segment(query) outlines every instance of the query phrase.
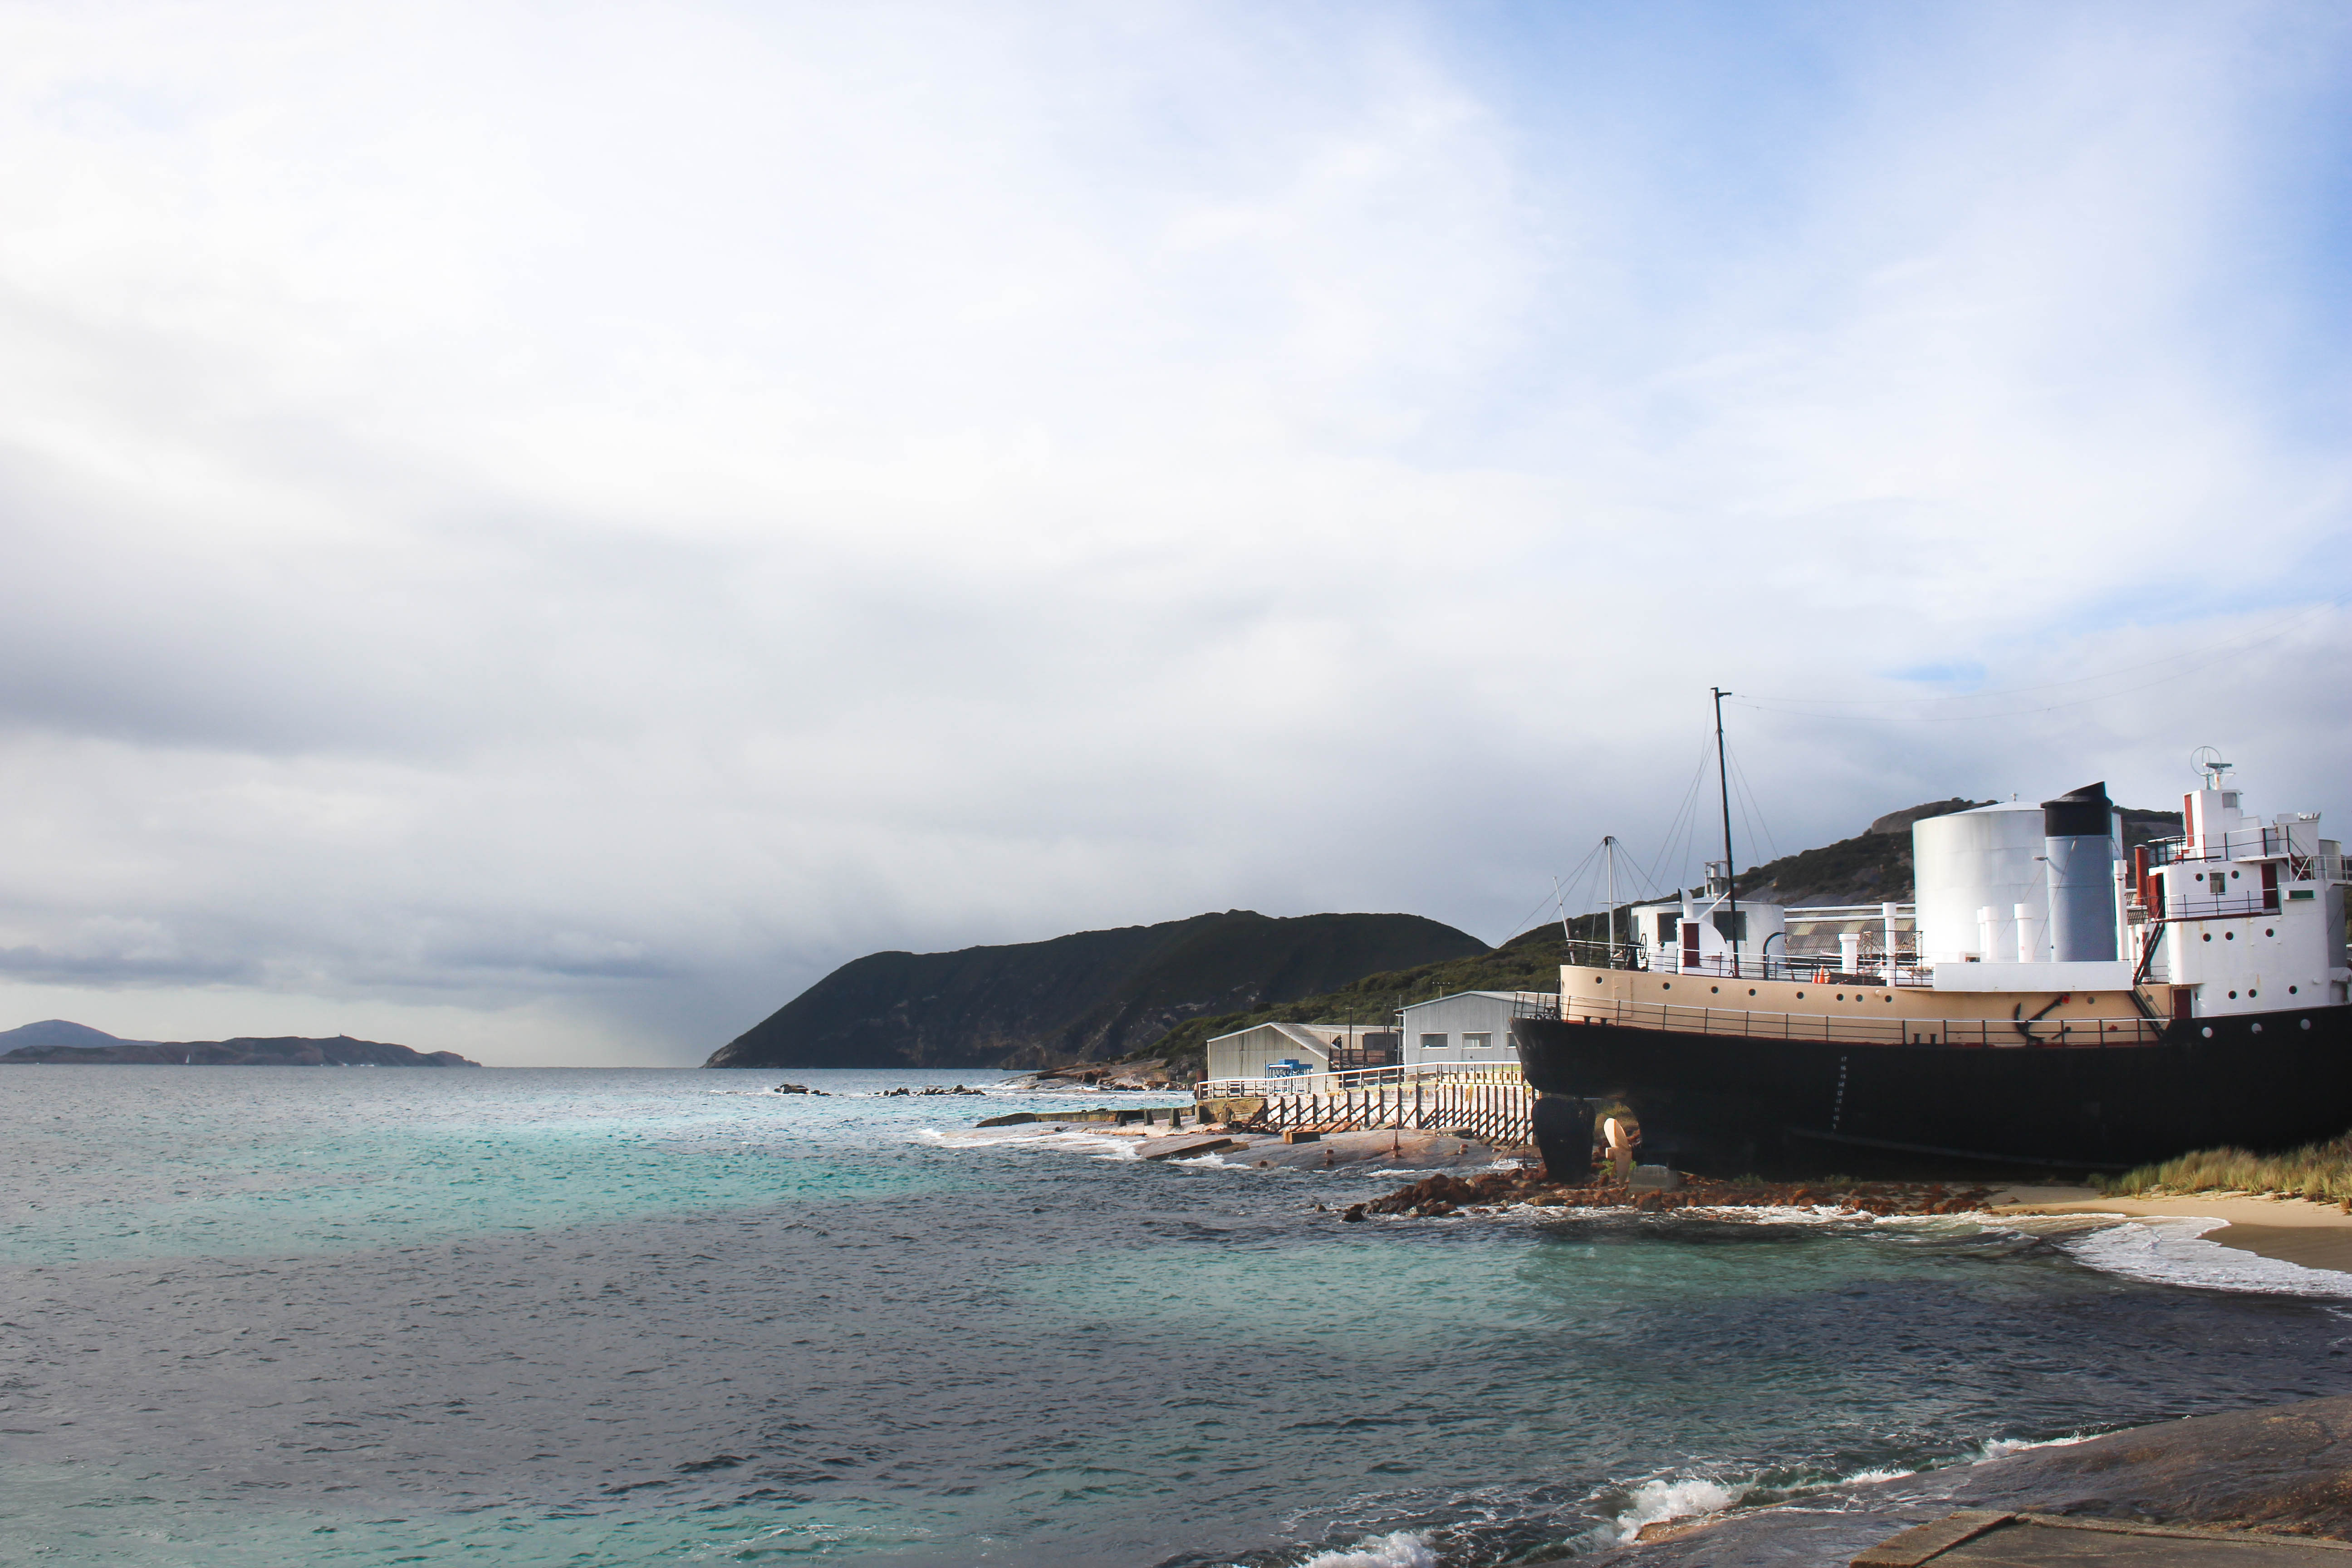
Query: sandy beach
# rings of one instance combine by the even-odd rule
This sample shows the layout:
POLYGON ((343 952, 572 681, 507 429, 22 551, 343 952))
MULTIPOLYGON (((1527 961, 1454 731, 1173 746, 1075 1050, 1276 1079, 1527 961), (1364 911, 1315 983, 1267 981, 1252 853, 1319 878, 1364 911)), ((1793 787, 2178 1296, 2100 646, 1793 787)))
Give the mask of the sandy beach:
POLYGON ((2307 1268, 2352 1273, 2352 1217, 2332 1205, 2241 1194, 2138 1198, 2107 1196, 2084 1186, 2011 1186, 1995 1193, 1990 1212, 2002 1215, 2121 1215, 2131 1217, 2169 1216, 2218 1218, 2226 1222, 2223 1227, 2205 1233, 2204 1240, 2307 1268))

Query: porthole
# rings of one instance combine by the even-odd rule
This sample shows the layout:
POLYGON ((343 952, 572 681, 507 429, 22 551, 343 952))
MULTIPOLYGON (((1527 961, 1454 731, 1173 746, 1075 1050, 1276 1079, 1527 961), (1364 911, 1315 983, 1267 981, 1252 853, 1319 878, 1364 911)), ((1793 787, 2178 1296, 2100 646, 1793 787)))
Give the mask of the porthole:
POLYGON ((1799 992, 1795 994, 1797 999, 1803 999, 1805 994, 1803 992, 1799 992))
POLYGON ((2228 994, 2229 999, 2237 999, 2238 993, 2234 990, 2231 990, 2228 994))
POLYGON ((1758 994, 1754 988, 1749 988, 1748 994, 1752 996, 1758 994))
POLYGON ((2237 879, 2242 874, 2236 870, 2231 870, 2229 875, 2233 879, 2237 879))
POLYGON ((1671 990, 1671 983, 1662 983, 1662 990, 1671 990))
POLYGON ((2252 1032, 2255 1034, 2259 1034, 2263 1032, 2263 1026, 2259 1021, 2251 1026, 2252 1032))
POLYGON ((2204 880, 2204 873, 2198 872, 2194 874, 2194 879, 2200 881, 2204 880))
POLYGON ((2291 984, 2289 990, 2291 995, 2298 994, 2299 987, 2295 985, 2291 984))
POLYGON ((1837 994, 1835 1000, 1843 1002, 1845 998, 1843 994, 1837 994))
POLYGON ((2264 934, 2267 937, 2274 937, 2274 930, 2271 928, 2265 928, 2264 934))
POLYGON ((1710 994, 1719 994, 1719 986, 1710 986, 1710 994))
POLYGON ((2210 1026, 2202 1027, 2201 1033, 2204 1037, 2209 1038, 2213 1037, 2214 1030, 2210 1026))
POLYGON ((2311 1020, 2307 1017, 2301 1020, 2300 1025, 2301 1028, 2307 1031, 2312 1027, 2311 1020))
POLYGON ((2225 932, 2225 940, 2234 941, 2234 931, 2225 932))
POLYGON ((1602 978, 1599 976, 1595 976, 1593 982, 1596 985, 1602 984, 1602 978))
POLYGON ((2201 940, 2205 942, 2209 942, 2212 940, 2211 934, 2209 932, 2203 934, 2201 940))
POLYGON ((2249 998, 2258 997, 2259 994, 2258 990, 2250 988, 2248 992, 2249 998))

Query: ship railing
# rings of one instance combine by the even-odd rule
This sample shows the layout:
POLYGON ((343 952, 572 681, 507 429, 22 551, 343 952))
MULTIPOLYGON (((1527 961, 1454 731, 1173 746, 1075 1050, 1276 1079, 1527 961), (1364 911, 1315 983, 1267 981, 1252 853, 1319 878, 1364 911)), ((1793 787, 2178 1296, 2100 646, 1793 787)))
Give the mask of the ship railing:
POLYGON ((1673 973, 1723 979, 1748 979, 1826 984, 1873 985, 1909 988, 1932 988, 1934 965, 1921 962, 1916 952, 1899 950, 1890 965, 1882 953, 1862 952, 1857 970, 1843 969, 1843 955, 1836 952, 1777 954, 1767 957, 1740 956, 1736 963, 1727 954, 1710 954, 1693 962, 1674 962, 1671 949, 1654 963, 1645 950, 1639 964, 1604 964, 1580 960, 1571 950, 1570 962, 1585 967, 1633 968, 1644 973, 1673 973))
POLYGON ((2159 840, 2147 845, 2150 868, 2171 865, 2251 860, 2284 860, 2289 880, 2338 880, 2342 879, 2342 852, 2327 853, 2314 835, 2273 826, 2241 829, 2206 837, 2201 849, 2186 837, 2159 840))
POLYGON ((2184 898, 2169 901, 2162 921, 2166 923, 2249 916, 2280 911, 2282 895, 2277 889, 2255 889, 2246 894, 2213 899, 2184 898))
POLYGON ((1267 1076, 1242 1076, 1203 1080, 1194 1087, 1195 1100, 1279 1095, 1334 1095, 1388 1086, 1439 1081, 1450 1083, 1517 1083, 1521 1081, 1520 1065, 1516 1060, 1432 1062, 1401 1066, 1267 1076))
POLYGON ((1571 1022, 1765 1040, 1817 1041, 1845 1045, 1930 1046, 1962 1047, 2095 1047, 2151 1045, 2162 1040, 2164 1022, 2135 1017, 2010 1019, 1993 1018, 1940 1019, 1861 1016, 1838 1014, 1788 1014, 1611 998, 1575 998, 1565 1001, 1563 1017, 1571 1022))

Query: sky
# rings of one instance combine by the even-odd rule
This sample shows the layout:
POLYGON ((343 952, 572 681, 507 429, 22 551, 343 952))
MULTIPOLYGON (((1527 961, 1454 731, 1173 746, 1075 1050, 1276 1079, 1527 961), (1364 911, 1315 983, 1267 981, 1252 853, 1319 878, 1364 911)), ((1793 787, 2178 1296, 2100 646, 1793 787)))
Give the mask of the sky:
POLYGON ((1496 942, 1591 896, 1590 851, 1608 833, 1654 886, 1696 875, 1707 834, 1670 833, 1709 750, 1717 686, 1738 776, 1741 861, 1832 841, 1915 801, 2047 796, 2098 778, 2131 805, 2175 801, 2201 744, 2225 752, 2251 810, 2351 815, 2352 13, 2324 4, 988 5, 0 4, 0 1026, 60 1016, 132 1038, 347 1033, 510 1065, 690 1066, 845 960, 1248 910, 1414 911, 1496 942))

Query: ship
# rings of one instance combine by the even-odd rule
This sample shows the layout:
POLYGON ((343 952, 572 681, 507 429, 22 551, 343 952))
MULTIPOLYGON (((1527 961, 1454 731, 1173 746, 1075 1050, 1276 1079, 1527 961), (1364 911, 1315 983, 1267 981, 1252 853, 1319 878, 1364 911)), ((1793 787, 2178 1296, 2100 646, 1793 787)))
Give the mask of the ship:
POLYGON ((2104 783, 2032 805, 2002 802, 1914 822, 1915 905, 1883 904, 1874 929, 1843 932, 1835 952, 1792 952, 1773 942, 1802 911, 1736 899, 1729 851, 1703 888, 1633 912, 1635 929, 1619 942, 1613 901, 1606 942, 1571 942, 1558 999, 1527 998, 1513 1026, 1539 1147, 1557 1175, 1590 1171, 1596 1113, 1624 1117, 1639 1127, 1642 1160, 1704 1173, 1975 1165, 2064 1172, 2116 1171, 2221 1145, 2266 1152, 2341 1136, 2352 1126, 2352 1051, 2342 851, 2312 813, 2251 815, 2209 748, 2202 787, 2184 795, 2180 835, 2124 848, 2104 783))

